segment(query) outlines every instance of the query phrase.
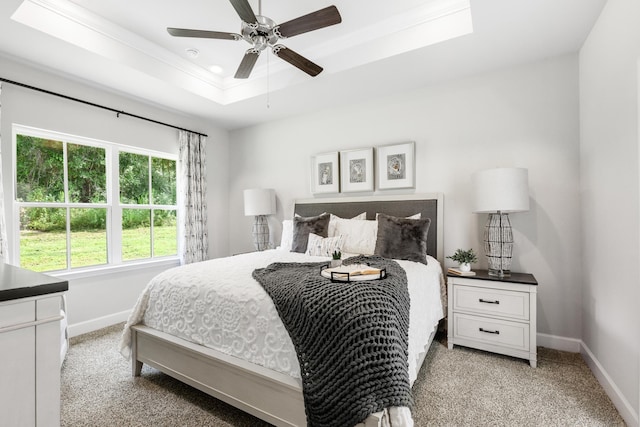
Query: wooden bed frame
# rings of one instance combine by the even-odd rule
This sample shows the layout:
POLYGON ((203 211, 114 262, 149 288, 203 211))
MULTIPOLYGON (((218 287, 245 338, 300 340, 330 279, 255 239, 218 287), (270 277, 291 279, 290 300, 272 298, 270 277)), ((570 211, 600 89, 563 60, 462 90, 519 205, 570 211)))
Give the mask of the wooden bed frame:
MULTIPOLYGON (((276 426, 306 426, 306 421, 301 384, 298 380, 289 376, 220 352, 170 335, 142 325, 136 325, 131 328, 132 372, 135 377, 140 375, 144 363, 191 386, 276 426)), ((304 216, 330 212, 342 217, 349 218, 366 211, 368 219, 374 219, 377 212, 398 216, 408 216, 421 212, 423 218, 431 218, 427 253, 443 263, 443 197, 441 193, 429 194, 401 195, 381 197, 345 197, 330 199, 321 198, 296 201, 294 212, 304 216)), ((376 414, 366 420, 366 427, 380 424, 381 414, 376 414)), ((419 357, 418 370, 426 355, 426 351, 419 357)), ((437 327, 429 339, 430 346, 437 327)))

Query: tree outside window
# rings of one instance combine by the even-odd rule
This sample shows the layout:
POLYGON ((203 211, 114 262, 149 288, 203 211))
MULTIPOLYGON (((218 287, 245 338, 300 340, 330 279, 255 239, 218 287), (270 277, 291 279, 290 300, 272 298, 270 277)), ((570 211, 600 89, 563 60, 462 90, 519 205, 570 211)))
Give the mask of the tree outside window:
POLYGON ((120 188, 120 202, 123 206, 122 213, 122 224, 123 230, 131 230, 122 236, 122 259, 126 261, 152 257, 173 255, 177 255, 176 198, 176 161, 128 152, 120 152, 119 156, 120 188))
POLYGON ((176 160, 147 154, 134 153, 114 144, 95 142, 76 137, 49 138, 46 131, 40 135, 30 129, 26 132, 16 132, 15 199, 19 213, 19 260, 22 267, 38 271, 66 270, 177 255, 176 186, 176 160), (120 188, 120 196, 112 196, 113 188, 120 188), (117 153, 114 161, 110 161, 112 152, 117 153), (111 221, 116 214, 122 221, 111 221), (112 224, 122 224, 117 229, 112 224))

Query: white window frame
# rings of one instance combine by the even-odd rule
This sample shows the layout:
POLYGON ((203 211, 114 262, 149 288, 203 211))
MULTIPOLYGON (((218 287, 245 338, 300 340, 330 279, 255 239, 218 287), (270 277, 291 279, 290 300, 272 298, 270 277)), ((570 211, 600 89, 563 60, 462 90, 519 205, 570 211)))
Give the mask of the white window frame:
MULTIPOLYGON (((177 197, 176 200, 176 205, 162 205, 150 203, 146 204, 124 204, 120 203, 120 196, 119 179, 111 184, 113 184, 112 198, 118 202, 113 204, 114 210, 113 216, 114 226, 119 231, 115 237, 119 239, 114 247, 122 248, 122 209, 133 209, 150 210, 151 214, 150 222, 151 244, 151 257, 146 259, 179 258, 178 256, 160 257, 155 257, 153 253, 154 231, 154 210, 176 210, 176 219, 178 222, 179 214, 177 197)), ((170 156, 165 153, 160 153, 150 150, 131 147, 121 148, 124 146, 120 146, 112 153, 112 161, 114 165, 113 171, 119 171, 119 154, 122 152, 132 153, 149 157, 149 171, 151 172, 152 165, 151 158, 159 158, 176 161, 176 191, 178 186, 177 180, 178 178, 178 160, 177 156, 170 156)), ((122 261, 121 258, 122 251, 118 251, 115 259, 118 264, 123 263, 127 263, 138 262, 139 260, 122 261)), ((149 191, 150 197, 152 197, 152 179, 150 173, 148 179, 149 191)), ((176 242, 176 247, 178 251, 178 242, 176 242)))
MULTIPOLYGON (((63 270, 46 271, 47 274, 62 277, 75 278, 86 277, 122 269, 126 270, 163 264, 176 266, 179 262, 178 254, 169 256, 153 257, 153 213, 151 217, 151 257, 128 261, 122 261, 122 208, 148 209, 152 212, 157 209, 175 210, 178 223, 182 217, 177 200, 175 205, 138 204, 134 205, 120 203, 119 169, 119 153, 124 152, 176 161, 176 181, 179 179, 178 166, 178 156, 174 154, 136 147, 90 138, 17 124, 12 125, 12 140, 13 160, 12 169, 13 241, 11 245, 17 266, 20 262, 20 207, 72 208, 96 208, 107 209, 106 237, 107 241, 107 263, 93 266, 67 268, 63 270), (106 203, 69 203, 68 198, 68 184, 67 170, 65 166, 64 176, 65 201, 56 203, 17 202, 17 138, 18 134, 70 143, 91 146, 105 149, 105 161, 107 185, 106 203)), ((67 260, 70 256, 70 221, 67 215, 67 260)), ((66 166, 67 161, 66 144, 63 144, 63 157, 66 166)), ((149 175, 149 185, 151 191, 151 174, 149 175)), ((179 251, 179 245, 176 241, 176 246, 179 251)), ((180 186, 176 183, 176 190, 180 186)))

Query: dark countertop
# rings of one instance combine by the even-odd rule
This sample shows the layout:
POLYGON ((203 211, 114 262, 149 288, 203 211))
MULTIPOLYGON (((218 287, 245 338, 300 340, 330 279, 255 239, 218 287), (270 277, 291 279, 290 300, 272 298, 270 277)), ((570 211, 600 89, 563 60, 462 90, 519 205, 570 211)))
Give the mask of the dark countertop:
POLYGON ((54 277, 6 264, 0 262, 0 302, 44 295, 54 293, 68 291, 68 281, 59 279, 54 277))
POLYGON ((473 270, 477 274, 473 276, 466 276, 449 273, 448 272, 447 276, 452 277, 459 277, 467 279, 477 279, 501 282, 517 283, 531 285, 538 285, 538 282, 532 274, 524 273, 516 273, 512 272, 510 277, 501 278, 493 276, 489 276, 487 270, 473 270))

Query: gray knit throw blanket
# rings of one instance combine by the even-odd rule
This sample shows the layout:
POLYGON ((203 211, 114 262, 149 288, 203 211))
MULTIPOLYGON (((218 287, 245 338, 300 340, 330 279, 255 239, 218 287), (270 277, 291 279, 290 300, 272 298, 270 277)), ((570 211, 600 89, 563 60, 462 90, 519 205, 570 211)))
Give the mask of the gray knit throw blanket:
POLYGON ((362 421, 371 414, 392 406, 413 406, 408 371, 409 296, 405 271, 394 261, 375 256, 359 256, 345 260, 344 264, 358 263, 386 269, 387 277, 380 280, 333 283, 319 274, 322 263, 274 263, 263 269, 254 270, 253 276, 264 288, 271 297, 296 349, 301 371, 305 408, 309 427, 333 426, 338 427, 353 426, 362 421))

